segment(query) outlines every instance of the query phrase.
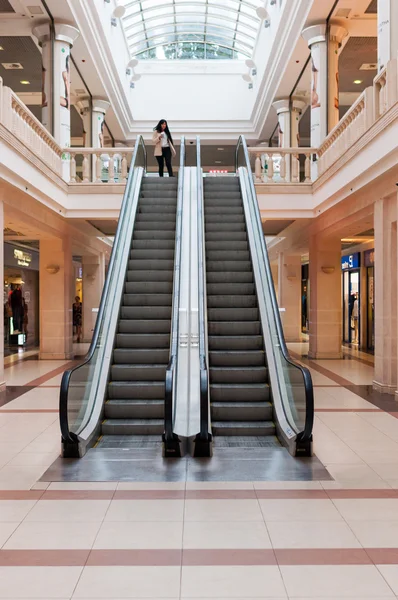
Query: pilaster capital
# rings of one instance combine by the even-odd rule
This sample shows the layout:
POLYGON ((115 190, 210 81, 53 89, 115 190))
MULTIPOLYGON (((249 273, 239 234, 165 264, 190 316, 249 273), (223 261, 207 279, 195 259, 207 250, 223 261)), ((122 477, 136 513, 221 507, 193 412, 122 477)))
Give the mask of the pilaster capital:
POLYGON ((277 115, 290 112, 290 102, 289 98, 282 98, 284 99, 279 99, 273 102, 272 106, 274 107, 277 113, 277 115))
POLYGON ((49 22, 44 22, 44 23, 37 25, 32 29, 32 33, 38 40, 41 44, 51 39, 50 24, 49 22))
POLYGON ((105 115, 110 105, 109 101, 102 98, 97 98, 93 97, 92 100, 92 108, 93 112, 97 112, 101 113, 105 115))
POLYGON ((321 42, 326 42, 326 23, 318 24, 305 28, 302 32, 302 36, 307 43, 310 48, 313 44, 321 42))
POLYGON ((337 43, 338 43, 340 46, 344 38, 348 36, 348 30, 341 23, 337 21, 333 21, 330 25, 329 32, 329 41, 337 43))
POLYGON ((79 99, 76 103, 76 107, 78 108, 80 112, 89 112, 90 110, 90 100, 87 96, 87 98, 83 98, 79 99))
POLYGON ((297 113, 301 114, 307 106, 309 102, 309 99, 307 99, 303 96, 292 97, 292 111, 299 112, 297 113))
POLYGON ((62 41, 68 43, 72 47, 74 42, 80 34, 79 30, 75 27, 69 24, 61 23, 54 23, 55 37, 55 41, 62 41))

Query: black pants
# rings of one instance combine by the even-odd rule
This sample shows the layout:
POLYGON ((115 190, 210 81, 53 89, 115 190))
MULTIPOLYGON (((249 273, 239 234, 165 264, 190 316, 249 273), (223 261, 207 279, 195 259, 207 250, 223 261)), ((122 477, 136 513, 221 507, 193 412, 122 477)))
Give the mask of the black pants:
POLYGON ((163 178, 164 161, 166 162, 166 166, 168 171, 169 177, 173 177, 173 172, 171 162, 171 151, 170 147, 164 147, 166 148, 162 148, 162 156, 156 156, 159 168, 159 176, 163 178))

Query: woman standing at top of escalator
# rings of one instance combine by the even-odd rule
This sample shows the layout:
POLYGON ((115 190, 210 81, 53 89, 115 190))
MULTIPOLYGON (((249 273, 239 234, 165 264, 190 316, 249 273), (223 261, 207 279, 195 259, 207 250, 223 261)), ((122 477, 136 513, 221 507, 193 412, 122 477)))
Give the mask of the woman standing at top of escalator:
POLYGON ((159 169, 159 177, 163 177, 164 161, 166 162, 166 166, 168 171, 169 177, 174 177, 171 161, 172 156, 174 157, 176 154, 173 143, 173 139, 168 127, 167 120, 161 119, 154 129, 153 140, 155 147, 154 154, 157 160, 159 169))

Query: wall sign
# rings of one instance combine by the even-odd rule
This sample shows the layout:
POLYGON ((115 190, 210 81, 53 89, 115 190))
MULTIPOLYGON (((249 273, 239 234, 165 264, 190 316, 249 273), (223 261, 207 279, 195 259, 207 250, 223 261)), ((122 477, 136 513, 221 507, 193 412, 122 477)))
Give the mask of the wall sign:
POLYGON ((18 265, 21 266, 25 267, 29 267, 32 261, 32 256, 31 254, 20 249, 14 249, 14 257, 16 260, 18 265))
POLYGON ((360 267, 360 253, 354 253, 354 254, 343 256, 341 260, 341 266, 342 270, 345 270, 356 269, 360 267))

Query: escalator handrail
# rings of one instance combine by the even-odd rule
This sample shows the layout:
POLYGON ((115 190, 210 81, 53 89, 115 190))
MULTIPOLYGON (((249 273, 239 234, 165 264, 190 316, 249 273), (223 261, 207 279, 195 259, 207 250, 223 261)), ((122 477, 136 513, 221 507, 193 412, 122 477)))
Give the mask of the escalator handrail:
POLYGON ((100 329, 109 292, 109 287, 115 265, 117 249, 121 241, 121 228, 127 211, 132 190, 132 185, 135 165, 140 147, 143 147, 144 157, 144 171, 146 171, 147 161, 147 156, 145 144, 142 136, 138 135, 136 141, 122 203, 116 232, 110 258, 107 276, 105 281, 92 339, 90 345, 89 349, 83 361, 76 366, 64 372, 61 382, 59 404, 59 413, 61 433, 63 441, 67 443, 74 443, 76 440, 76 435, 69 430, 68 413, 68 397, 69 385, 72 374, 77 370, 86 365, 91 361, 98 344, 100 329))
POLYGON ((308 369, 291 358, 285 340, 278 302, 276 296, 269 259, 261 223, 261 216, 258 204, 252 173, 247 145, 244 136, 240 136, 238 142, 236 149, 236 171, 238 171, 238 155, 240 146, 242 146, 247 169, 250 191, 250 201, 254 210, 256 231, 262 251, 263 259, 268 282, 268 288, 275 320, 279 343, 283 358, 288 364, 301 371, 303 378, 305 388, 306 406, 306 412, 304 430, 297 435, 297 440, 304 442, 312 440, 312 434, 314 418, 314 396, 312 378, 308 369))
POLYGON ((164 429, 164 438, 166 442, 173 440, 174 416, 174 397, 175 373, 177 365, 178 342, 179 332, 179 321, 181 278, 182 236, 182 226, 183 222, 182 218, 183 206, 184 182, 185 154, 185 138, 181 136, 180 155, 180 162, 178 176, 178 184, 176 218, 175 253, 173 279, 172 312, 169 362, 166 370, 165 387, 165 406, 164 429))
POLYGON ((200 138, 196 137, 197 151, 197 216, 198 238, 198 306, 199 348, 200 376, 200 429, 199 438, 203 441, 210 441, 209 424, 209 375, 207 365, 207 312, 206 289, 206 272, 204 248, 204 202, 203 179, 201 164, 201 153, 200 138))

